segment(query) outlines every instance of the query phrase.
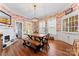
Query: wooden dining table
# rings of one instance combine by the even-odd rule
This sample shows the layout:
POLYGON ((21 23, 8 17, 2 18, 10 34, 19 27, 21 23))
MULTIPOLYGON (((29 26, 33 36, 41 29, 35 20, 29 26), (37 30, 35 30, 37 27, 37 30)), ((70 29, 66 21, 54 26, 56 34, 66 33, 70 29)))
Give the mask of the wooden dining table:
POLYGON ((48 34, 30 34, 31 36, 36 37, 44 37, 48 34))
POLYGON ((39 38, 37 39, 42 40, 44 36, 45 38, 46 34, 26 34, 30 36, 28 37, 32 37, 31 38, 32 39, 27 41, 32 43, 31 44, 36 46, 40 45, 40 42, 36 40, 34 40, 33 41, 32 36, 34 39, 39 38))
POLYGON ((43 39, 46 39, 44 37, 48 36, 46 35, 48 34, 27 34, 29 38, 27 41, 29 43, 26 43, 26 47, 27 46, 31 48, 36 51, 41 51, 39 50, 45 46, 43 39), (33 38, 34 38, 34 39, 33 40, 33 38), (38 39, 38 40, 37 41, 37 39, 38 39))
POLYGON ((28 34, 32 40, 32 37, 34 37, 34 39, 39 38, 41 41, 45 36, 46 38, 47 34, 28 34))
POLYGON ((39 42, 35 40, 28 40, 28 43, 29 41, 32 45, 36 46, 40 45, 40 42, 39 42))

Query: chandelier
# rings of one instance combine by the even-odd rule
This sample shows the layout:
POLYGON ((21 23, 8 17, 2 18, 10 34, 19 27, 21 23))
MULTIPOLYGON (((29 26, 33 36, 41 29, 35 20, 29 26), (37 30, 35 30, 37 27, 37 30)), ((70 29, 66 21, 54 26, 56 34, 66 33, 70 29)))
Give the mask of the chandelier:
POLYGON ((32 21, 39 21, 37 20, 38 18, 36 16, 36 11, 37 5, 35 4, 33 4, 34 12, 33 14, 34 18, 33 16, 32 21))

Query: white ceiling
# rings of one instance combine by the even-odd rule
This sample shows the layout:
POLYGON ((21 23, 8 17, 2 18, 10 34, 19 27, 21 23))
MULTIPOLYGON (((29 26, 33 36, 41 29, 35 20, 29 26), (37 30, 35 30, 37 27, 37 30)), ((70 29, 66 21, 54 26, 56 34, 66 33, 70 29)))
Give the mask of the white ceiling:
POLYGON ((35 3, 37 5, 35 13, 37 14, 35 16, 34 13, 34 6, 33 8, 34 3, 9 3, 5 3, 6 6, 13 11, 16 12, 21 15, 27 17, 31 19, 31 18, 36 17, 38 18, 42 18, 48 15, 52 15, 58 12, 60 12, 64 10, 64 8, 66 8, 70 6, 72 4, 68 3, 39 3, 37 4, 35 3))

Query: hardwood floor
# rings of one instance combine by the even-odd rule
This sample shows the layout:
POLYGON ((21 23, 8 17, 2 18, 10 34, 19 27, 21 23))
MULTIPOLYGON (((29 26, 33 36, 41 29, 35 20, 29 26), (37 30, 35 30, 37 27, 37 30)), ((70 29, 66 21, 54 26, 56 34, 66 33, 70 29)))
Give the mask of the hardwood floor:
POLYGON ((50 50, 49 48, 48 52, 48 56, 68 56, 73 55, 72 50, 72 46, 62 41, 58 40, 54 40, 53 42, 49 41, 50 50))
POLYGON ((70 53, 71 50, 69 50, 73 47, 72 46, 62 41, 56 40, 49 40, 49 44, 50 48, 49 47, 48 51, 44 52, 40 52, 36 53, 32 50, 27 47, 25 47, 21 44, 24 42, 20 39, 12 45, 7 48, 3 50, 2 55, 3 56, 69 56, 74 54, 70 53))

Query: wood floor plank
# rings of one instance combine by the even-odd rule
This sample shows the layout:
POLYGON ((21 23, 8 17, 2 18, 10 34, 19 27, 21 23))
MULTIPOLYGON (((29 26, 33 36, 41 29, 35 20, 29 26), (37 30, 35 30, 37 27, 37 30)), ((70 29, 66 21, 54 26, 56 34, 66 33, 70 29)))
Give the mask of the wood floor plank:
POLYGON ((35 53, 34 51, 27 47, 25 47, 21 44, 24 42, 20 39, 12 45, 4 49, 2 55, 5 56, 67 56, 74 55, 69 53, 71 52, 66 50, 69 49, 73 48, 72 47, 72 46, 62 41, 58 40, 49 40, 49 44, 50 48, 49 47, 48 51, 44 52, 39 52, 35 53))

